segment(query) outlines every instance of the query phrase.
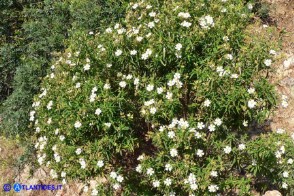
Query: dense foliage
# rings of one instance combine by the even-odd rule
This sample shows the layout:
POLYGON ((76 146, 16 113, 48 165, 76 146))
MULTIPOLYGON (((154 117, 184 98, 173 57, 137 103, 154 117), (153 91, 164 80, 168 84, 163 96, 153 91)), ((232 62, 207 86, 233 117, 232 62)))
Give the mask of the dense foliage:
MULTIPOLYGON (((282 130, 269 134, 257 136, 253 140, 249 132, 249 125, 256 121, 261 122, 265 119, 276 102, 274 90, 266 77, 276 53, 269 39, 260 35, 256 36, 246 30, 253 16, 251 4, 240 0, 216 1, 163 1, 148 0, 129 4, 125 20, 94 33, 90 32, 76 31, 71 38, 69 47, 51 67, 43 81, 40 94, 35 96, 32 110, 29 118, 35 131, 36 148, 38 152, 38 162, 51 168, 51 177, 60 179, 65 184, 67 179, 78 178, 87 183, 91 177, 99 177, 99 186, 91 191, 93 195, 110 193, 125 194, 136 193, 140 195, 209 195, 219 193, 228 194, 237 192, 242 195, 250 194, 252 187, 262 191, 274 186, 286 192, 294 186, 293 177, 293 139, 282 130)), ((83 191, 89 191, 86 185, 83 191)))
POLYGON ((1 26, 1 34, 10 34, 6 36, 14 41, 9 41, 6 39, 1 40, 1 58, 0 67, 1 75, 0 82, 1 102, 0 112, 1 110, 0 118, 2 119, 1 128, 1 132, 10 135, 20 134, 22 135, 28 133, 28 123, 27 116, 31 108, 33 95, 39 90, 40 80, 45 75, 50 63, 56 56, 59 52, 63 51, 67 44, 67 40, 73 32, 80 30, 87 32, 97 30, 102 26, 118 20, 124 13, 125 1, 116 1, 112 0, 106 1, 94 0, 96 1, 85 0, 81 1, 73 0, 66 1, 62 0, 53 1, 49 0, 37 1, 33 0, 29 1, 18 1, 6 0, 1 2, 1 12, 3 19, 1 26))

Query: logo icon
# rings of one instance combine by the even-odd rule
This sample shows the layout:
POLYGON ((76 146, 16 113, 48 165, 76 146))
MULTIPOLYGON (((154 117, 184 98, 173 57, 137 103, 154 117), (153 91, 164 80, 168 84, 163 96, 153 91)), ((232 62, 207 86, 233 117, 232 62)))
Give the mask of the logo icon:
POLYGON ((16 192, 20 192, 22 188, 21 185, 22 184, 16 183, 15 183, 13 187, 14 191, 16 192))
POLYGON ((11 189, 11 185, 9 184, 5 184, 3 185, 3 189, 5 192, 9 192, 11 189))

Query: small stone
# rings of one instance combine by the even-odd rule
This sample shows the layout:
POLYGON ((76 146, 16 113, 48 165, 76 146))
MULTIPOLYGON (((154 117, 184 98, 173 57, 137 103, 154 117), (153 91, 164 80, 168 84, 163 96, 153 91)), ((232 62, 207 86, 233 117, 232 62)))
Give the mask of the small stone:
POLYGON ((282 196, 282 195, 279 191, 275 190, 270 190, 272 191, 268 191, 262 196, 282 196))

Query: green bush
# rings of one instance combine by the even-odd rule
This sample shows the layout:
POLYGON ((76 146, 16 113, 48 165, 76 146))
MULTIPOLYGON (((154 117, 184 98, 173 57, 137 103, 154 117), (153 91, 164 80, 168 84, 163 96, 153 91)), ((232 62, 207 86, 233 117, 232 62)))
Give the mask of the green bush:
POLYGON ((22 19, 21 14, 22 8, 19 1, 5 0, 0 2, 0 15, 1 19, 0 24, 0 103, 8 97, 11 94, 12 90, 13 75, 19 63, 19 59, 21 51, 18 46, 19 42, 18 37, 22 23, 22 19))
POLYGON ((218 193, 226 195, 236 193, 247 196, 253 188, 262 191, 274 186, 286 193, 293 187, 293 165, 289 159, 293 158, 293 141, 286 133, 262 135, 253 140, 250 136, 248 126, 253 122, 263 122, 268 116, 272 108, 276 103, 276 96, 272 85, 267 81, 266 76, 275 57, 269 51, 275 48, 268 38, 253 34, 247 30, 252 15, 251 6, 240 0, 216 2, 204 1, 159 1, 148 0, 137 3, 129 3, 126 19, 115 25, 93 34, 76 32, 70 40, 69 48, 51 68, 43 81, 40 94, 35 96, 33 105, 34 109, 30 113, 31 126, 35 131, 35 147, 37 151, 37 159, 40 165, 46 165, 51 168, 51 177, 60 179, 65 184, 67 179, 78 178, 87 183, 91 177, 99 177, 97 189, 91 190, 93 195, 113 193, 127 195, 134 193, 138 195, 210 195, 218 193))
POLYGON ((126 1, 102 1, 98 0, 94 1, 87 0, 79 1, 74 0, 68 1, 59 0, 57 1, 46 0, 40 1, 19 2, 17 5, 21 6, 19 17, 21 21, 24 20, 19 30, 19 41, 18 45, 13 45, 11 51, 6 48, 1 49, 4 61, 0 63, 1 76, 3 76, 0 81, 0 88, 1 92, 6 92, 5 96, 1 94, 1 100, 3 100, 0 117, 2 120, 1 127, 1 131, 8 135, 23 134, 29 134, 27 115, 31 109, 32 100, 34 95, 38 92, 41 78, 45 76, 47 70, 51 63, 59 52, 63 51, 67 44, 67 39, 76 31, 81 30, 87 32, 94 31, 104 25, 116 20, 124 14, 126 1), (10 52, 9 57, 5 53, 10 52))

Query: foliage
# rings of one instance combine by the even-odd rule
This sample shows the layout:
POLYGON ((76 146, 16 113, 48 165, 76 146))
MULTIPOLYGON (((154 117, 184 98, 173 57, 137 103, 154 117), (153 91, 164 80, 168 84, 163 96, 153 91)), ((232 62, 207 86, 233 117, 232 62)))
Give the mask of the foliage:
POLYGON ((20 1, 4 0, 0 2, 0 15, 1 19, 0 24, 0 102, 4 100, 8 96, 12 93, 12 80, 15 70, 19 63, 19 57, 21 52, 18 47, 18 37, 19 31, 21 27, 22 21, 21 13, 22 9, 22 6, 20 6, 20 1))
POLYGON ((0 68, 3 68, 0 89, 1 91, 8 91, 2 99, 1 114, 2 121, 1 126, 1 131, 8 135, 23 134, 29 134, 27 129, 28 123, 27 116, 31 108, 33 95, 39 90, 40 80, 46 74, 46 70, 59 52, 63 51, 67 44, 67 40, 71 33, 80 30, 86 31, 95 30, 105 23, 110 24, 113 20, 117 20, 124 12, 124 1, 94 1, 86 0, 80 1, 72 0, 65 1, 61 0, 53 1, 50 0, 38 1, 33 0, 28 2, 22 1, 18 2, 21 7, 20 19, 24 21, 19 28, 18 44, 3 46, 0 53, 4 56, 0 68), (105 5, 107 9, 100 9, 105 5), (108 17, 111 12, 113 17, 108 17))
MULTIPOLYGON (((31 126, 35 131, 35 147, 38 152, 38 161, 40 165, 46 164, 51 170, 50 175, 66 183, 67 179, 78 178, 87 183, 91 177, 99 177, 98 188, 91 190, 93 195, 111 193, 130 195, 135 192, 139 195, 209 195, 217 193, 228 194, 238 192, 242 195, 250 194, 251 187, 255 186, 262 191, 273 185, 286 192, 293 187, 293 166, 290 160, 293 156, 293 141, 286 133, 262 135, 253 140, 248 132, 250 124, 255 121, 262 122, 267 118, 276 101, 273 86, 268 82, 266 77, 276 53, 269 39, 252 35, 246 29, 252 17, 252 4, 244 5, 242 0, 226 1, 157 1, 149 0, 130 4, 124 21, 92 34, 76 31, 70 39, 69 48, 50 69, 43 81, 40 94, 35 96, 33 105, 34 109, 30 113, 31 126)), ((86 185, 83 191, 89 191, 86 185)))

